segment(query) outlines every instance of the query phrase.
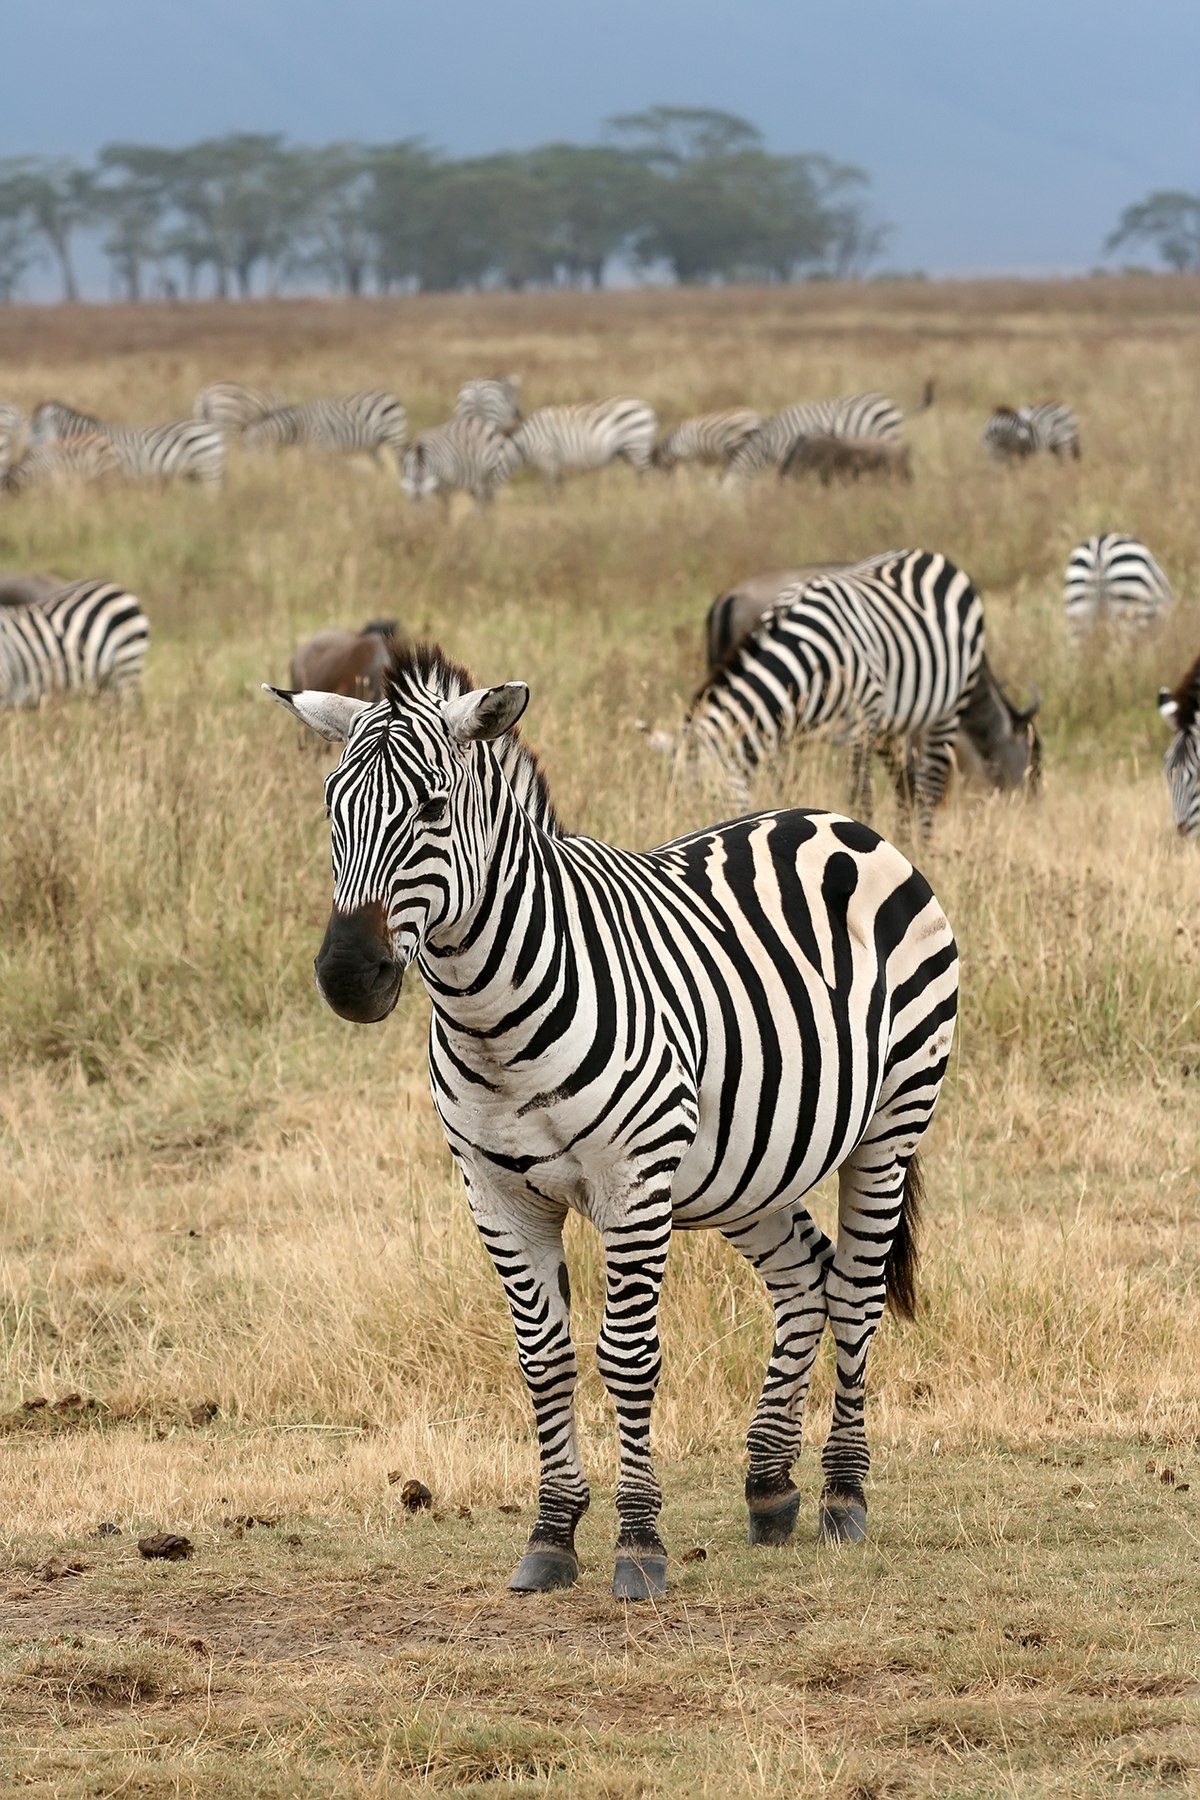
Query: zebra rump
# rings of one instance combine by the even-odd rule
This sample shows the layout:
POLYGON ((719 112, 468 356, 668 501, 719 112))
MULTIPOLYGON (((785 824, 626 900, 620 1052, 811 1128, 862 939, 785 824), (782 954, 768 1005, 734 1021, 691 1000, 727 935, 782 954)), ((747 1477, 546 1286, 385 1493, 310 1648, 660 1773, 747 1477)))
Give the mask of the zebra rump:
POLYGON ((127 479, 171 480, 184 479, 215 487, 223 480, 227 458, 225 439, 220 431, 200 420, 190 419, 158 426, 137 428, 117 427, 59 401, 43 402, 34 412, 30 442, 34 446, 98 436, 108 439, 114 448, 120 473, 127 479))
POLYGON ((285 397, 273 390, 258 388, 235 382, 224 382, 211 385, 200 390, 195 399, 192 411, 193 417, 210 424, 227 434, 240 434, 248 425, 287 405, 285 397))
POLYGON ((149 624, 139 602, 116 584, 84 580, 46 599, 27 605, 9 605, 0 610, 0 707, 33 707, 57 692, 109 692, 125 698, 138 690, 149 639, 149 624))
POLYGON ((566 470, 595 470, 619 458, 628 462, 638 473, 645 473, 652 465, 658 422, 652 407, 637 398, 617 397, 603 402, 542 407, 526 417, 506 441, 506 461, 510 474, 523 464, 538 469, 548 481, 556 482, 566 470))
POLYGON ((984 447, 993 459, 1001 462, 1020 460, 1044 450, 1059 458, 1069 455, 1077 460, 1081 456, 1078 421, 1072 410, 1057 401, 1013 408, 1008 406, 997 407, 987 420, 982 435, 984 447))
POLYGON ((521 421, 519 399, 520 378, 515 374, 504 377, 472 378, 463 383, 456 398, 455 417, 478 419, 502 433, 507 433, 521 421))
POLYGON ((1100 626, 1111 625, 1124 632, 1143 630, 1159 622, 1174 602, 1168 579, 1147 547, 1135 538, 1112 532, 1095 536, 1076 546, 1065 565, 1064 606, 1068 629, 1078 639, 1100 626))

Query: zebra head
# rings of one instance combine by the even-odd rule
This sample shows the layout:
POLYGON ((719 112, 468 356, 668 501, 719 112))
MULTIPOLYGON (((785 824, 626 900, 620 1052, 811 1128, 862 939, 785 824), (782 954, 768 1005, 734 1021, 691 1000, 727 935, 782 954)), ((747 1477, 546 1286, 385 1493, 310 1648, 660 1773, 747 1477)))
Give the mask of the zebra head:
POLYGON ((1176 829, 1181 836, 1190 836, 1200 830, 1200 658, 1176 690, 1160 689, 1157 708, 1162 716, 1173 728, 1173 737, 1165 755, 1164 766, 1176 829))
POLYGON ((421 679, 429 671, 409 666, 379 702, 315 692, 288 693, 269 687, 265 690, 327 740, 344 744, 342 758, 326 780, 326 804, 332 832, 333 907, 314 967, 318 991, 338 1015, 358 1024, 382 1021, 396 1005, 405 971, 426 943, 467 917, 481 898, 493 847, 492 804, 500 767, 487 745, 511 730, 527 704, 530 690, 520 681, 472 691, 453 691, 466 685, 451 679, 441 694, 421 679))

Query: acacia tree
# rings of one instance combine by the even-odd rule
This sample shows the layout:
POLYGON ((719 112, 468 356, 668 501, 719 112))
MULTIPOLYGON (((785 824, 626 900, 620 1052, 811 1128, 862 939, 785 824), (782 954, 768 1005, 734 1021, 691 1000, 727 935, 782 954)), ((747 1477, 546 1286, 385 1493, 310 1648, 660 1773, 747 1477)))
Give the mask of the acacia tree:
POLYGON ((1105 249, 1109 254, 1131 243, 1150 244, 1168 268, 1178 272, 1200 269, 1200 195, 1174 190, 1157 190, 1141 201, 1125 208, 1114 230, 1106 241, 1105 249))
POLYGON ((10 218, 25 218, 46 244, 59 267, 65 302, 79 301, 79 291, 72 256, 72 238, 77 227, 91 216, 94 206, 94 176, 67 158, 25 157, 0 160, 0 215, 10 218))

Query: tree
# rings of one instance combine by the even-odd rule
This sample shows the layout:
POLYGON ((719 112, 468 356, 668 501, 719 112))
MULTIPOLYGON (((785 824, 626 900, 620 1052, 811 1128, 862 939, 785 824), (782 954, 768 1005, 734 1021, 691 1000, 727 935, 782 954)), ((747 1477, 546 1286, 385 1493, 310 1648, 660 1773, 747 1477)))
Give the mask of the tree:
POLYGON ((1200 269, 1200 196, 1177 190, 1157 190, 1142 201, 1126 207, 1104 247, 1108 254, 1130 243, 1147 243, 1153 246, 1164 263, 1176 272, 1200 269))
POLYGON ((38 261, 28 224, 19 217, 0 218, 0 304, 11 304, 24 274, 38 261))
POLYGON ((91 173, 65 158, 26 157, 4 159, 0 164, 0 216, 26 218, 48 246, 60 269, 64 301, 77 302, 79 293, 71 252, 72 233, 90 214, 94 205, 94 179, 91 173))
POLYGON ((135 303, 143 297, 143 270, 146 264, 160 262, 163 256, 162 221, 170 202, 162 152, 138 146, 116 143, 104 146, 98 154, 98 177, 94 193, 99 215, 109 228, 102 244, 128 300, 135 303))
POLYGON ((644 165, 629 152, 606 146, 581 146, 562 143, 547 145, 529 152, 525 160, 531 175, 541 188, 552 254, 557 268, 569 283, 582 285, 586 279, 596 289, 603 285, 606 265, 611 258, 627 248, 639 227, 646 223, 648 182, 644 165))
POLYGON ((332 284, 353 296, 361 293, 374 256, 374 240, 370 226, 369 207, 372 191, 371 153, 357 144, 337 143, 309 151, 292 152, 296 187, 295 203, 287 208, 297 221, 302 245, 292 261, 323 273, 332 284))

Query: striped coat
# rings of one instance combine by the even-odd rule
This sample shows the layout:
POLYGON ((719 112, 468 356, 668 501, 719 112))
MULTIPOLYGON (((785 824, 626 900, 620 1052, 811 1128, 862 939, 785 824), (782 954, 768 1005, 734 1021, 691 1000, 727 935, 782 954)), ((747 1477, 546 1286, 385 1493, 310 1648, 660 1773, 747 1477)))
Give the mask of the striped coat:
POLYGON ((1200 655, 1173 690, 1159 689, 1158 704, 1160 714, 1172 728, 1173 736, 1165 757, 1164 767, 1175 825, 1180 836, 1189 837, 1200 833, 1200 655))
POLYGON ((521 418, 519 399, 520 378, 514 374, 503 378, 472 378, 463 383, 456 398, 455 417, 479 419, 501 433, 507 433, 517 425, 521 418))
POLYGON ((243 432, 243 442, 247 450, 303 446, 338 455, 369 454, 382 463, 386 454, 399 466, 407 440, 407 415, 404 407, 393 395, 380 389, 284 406, 250 423, 243 432))
POLYGON ((682 462, 724 468, 748 438, 764 425, 763 416, 750 408, 729 408, 687 418, 664 435, 655 449, 654 461, 658 467, 668 471, 682 462))
POLYGON ((984 425, 983 440, 985 448, 993 459, 1001 462, 1019 460, 1041 452, 1047 452, 1059 458, 1069 456, 1078 460, 1081 454, 1078 422, 1074 413, 1066 406, 1055 401, 1017 408, 1002 407, 995 410, 984 425))
POLYGON ((1143 630, 1161 621, 1173 603, 1172 589, 1164 573, 1146 546, 1136 539, 1117 533, 1107 533, 1092 537, 1075 547, 1067 561, 1064 584, 1064 607, 1069 632, 1078 641, 1097 628, 1110 625, 1125 633, 1143 630))
POLYGON ((183 479, 208 487, 220 486, 225 474, 227 455, 224 436, 212 426, 193 419, 143 428, 117 427, 57 401, 41 403, 33 415, 31 442, 34 446, 102 435, 113 445, 121 475, 126 479, 164 481, 183 479))
POLYGON ((619 458, 628 462, 639 474, 647 471, 652 463, 658 428, 655 412, 644 402, 627 396, 599 402, 544 407, 527 416, 508 438, 507 460, 510 474, 523 464, 539 470, 547 481, 557 482, 565 471, 598 469, 619 458))
POLYGON ((823 1537, 858 1540, 866 1531, 865 1362, 887 1295, 901 1312, 912 1309, 918 1152, 948 1063, 959 974, 952 930, 924 878, 869 828, 825 811, 767 812, 695 832, 650 852, 630 852, 566 832, 535 763, 512 730, 529 697, 523 682, 475 690, 465 672, 428 647, 399 663, 379 705, 314 693, 278 696, 293 713, 346 748, 326 787, 334 865, 333 912, 315 965, 319 992, 344 1019, 377 1022, 395 1006, 406 969, 417 966, 432 1003, 429 1049, 432 1092, 477 1225, 508 1299, 542 1456, 537 1517, 511 1586, 542 1591, 576 1579, 575 1530, 589 1499, 574 1417, 576 1371, 562 1225, 571 1210, 592 1221, 605 1244, 606 1302, 596 1356, 617 1413, 620 1442, 614 1594, 626 1600, 661 1595, 667 1573, 649 1431, 661 1361, 656 1312, 673 1230, 716 1229, 760 1272, 775 1310, 775 1343, 750 1431, 746 1493, 752 1542, 782 1544, 792 1532, 800 1498, 792 1479, 810 1378, 824 1329, 835 1339, 835 1391, 819 1515, 823 1537), (838 1170, 837 1233, 825 1236, 805 1198, 830 1171, 838 1170))
POLYGON ((149 638, 149 625, 138 601, 115 584, 83 580, 38 603, 0 607, 0 707, 32 707, 59 692, 104 691, 125 697, 138 691, 149 638))
POLYGON ((825 401, 795 403, 766 420, 759 430, 750 434, 729 461, 725 480, 731 484, 746 480, 768 468, 781 469, 799 440, 811 436, 858 438, 898 444, 903 430, 903 413, 888 399, 879 393, 869 392, 825 401))
POLYGON ((402 456, 401 486, 413 502, 421 502, 436 494, 447 500, 453 491, 469 492, 480 506, 488 503, 507 480, 511 466, 506 451, 507 441, 485 420, 463 415, 419 434, 402 456))
POLYGON ((286 405, 285 397, 273 390, 254 387, 235 382, 222 382, 200 389, 193 404, 192 416, 213 425, 228 435, 238 435, 249 425, 286 405))

